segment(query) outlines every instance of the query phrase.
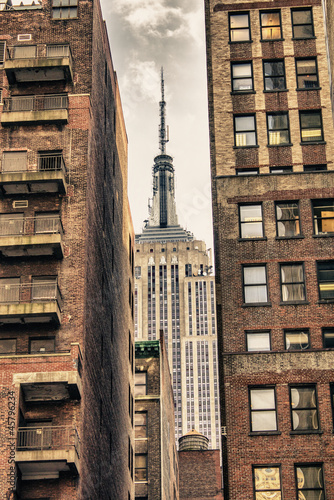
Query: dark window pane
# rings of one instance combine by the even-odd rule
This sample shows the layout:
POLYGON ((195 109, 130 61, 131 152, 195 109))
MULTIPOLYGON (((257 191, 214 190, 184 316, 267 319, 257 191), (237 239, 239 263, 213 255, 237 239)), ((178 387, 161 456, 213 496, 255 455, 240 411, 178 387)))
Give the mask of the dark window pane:
POLYGON ((304 10, 300 10, 294 11, 292 12, 293 24, 311 24, 312 22, 311 10, 310 9, 306 9, 304 10))
POLYGON ((0 355, 5 355, 16 354, 16 339, 0 339, 0 355))
POLYGON ((49 338, 45 339, 31 339, 30 342, 30 353, 43 353, 43 352, 47 353, 54 352, 55 350, 55 338, 49 338))
POLYGON ((323 342, 324 348, 334 348, 334 328, 323 329, 323 342))

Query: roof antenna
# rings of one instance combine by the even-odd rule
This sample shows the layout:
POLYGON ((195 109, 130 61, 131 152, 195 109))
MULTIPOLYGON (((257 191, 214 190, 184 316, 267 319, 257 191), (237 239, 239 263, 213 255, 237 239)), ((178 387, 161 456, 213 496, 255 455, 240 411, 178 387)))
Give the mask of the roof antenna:
POLYGON ((168 125, 166 131, 165 118, 165 111, 166 103, 164 99, 164 84, 163 71, 163 67, 161 67, 161 92, 162 98, 159 104, 160 104, 160 118, 161 120, 159 130, 159 147, 162 155, 166 153, 166 143, 169 142, 169 134, 168 125))

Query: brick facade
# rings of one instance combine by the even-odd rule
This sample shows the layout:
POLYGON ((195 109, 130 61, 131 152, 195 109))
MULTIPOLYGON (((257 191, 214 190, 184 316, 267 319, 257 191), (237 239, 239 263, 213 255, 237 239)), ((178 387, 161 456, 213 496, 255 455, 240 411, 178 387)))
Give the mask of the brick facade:
POLYGON ((179 451, 178 455, 179 459, 180 489, 180 500, 223 500, 222 485, 222 480, 220 462, 220 450, 192 450, 190 451, 179 451))

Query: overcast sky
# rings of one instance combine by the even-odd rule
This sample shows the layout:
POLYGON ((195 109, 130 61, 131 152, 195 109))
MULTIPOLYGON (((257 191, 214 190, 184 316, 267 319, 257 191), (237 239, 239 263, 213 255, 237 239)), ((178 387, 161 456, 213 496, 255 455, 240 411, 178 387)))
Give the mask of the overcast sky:
POLYGON ((164 67, 166 110, 170 141, 167 145, 167 153, 173 157, 176 177, 176 198, 179 223, 194 233, 196 238, 205 240, 208 247, 212 247, 209 153, 204 15, 204 0, 101 0, 104 19, 106 20, 114 65, 118 78, 129 144, 129 196, 135 231, 140 233, 143 221, 148 217, 147 201, 152 195, 152 171, 153 159, 159 152, 158 132, 159 128, 160 68, 164 67))

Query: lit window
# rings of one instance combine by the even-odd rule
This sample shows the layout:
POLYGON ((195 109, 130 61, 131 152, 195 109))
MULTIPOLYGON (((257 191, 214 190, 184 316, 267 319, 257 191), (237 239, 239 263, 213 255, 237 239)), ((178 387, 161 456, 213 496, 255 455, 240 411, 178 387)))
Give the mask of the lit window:
POLYGON ((276 113, 274 114, 267 114, 268 138, 268 144, 272 146, 282 145, 286 145, 290 144, 289 123, 288 117, 288 113, 276 113))
POLYGON ((298 202, 287 202, 282 203, 276 203, 276 212, 277 234, 278 237, 291 237, 296 236, 300 234, 299 209, 298 202))
POLYGON ((241 168, 236 170, 236 175, 241 176, 254 175, 258 175, 259 173, 259 169, 257 168, 253 168, 245 169, 241 168))
POLYGON ((291 173, 293 170, 292 166, 286 166, 282 167, 270 167, 270 173, 278 174, 283 173, 291 173))
POLYGON ((284 61, 282 60, 274 60, 272 61, 266 61, 263 63, 264 81, 264 90, 269 91, 273 91, 282 90, 286 89, 284 61))
POLYGON ((323 331, 323 347, 326 348, 334 348, 334 327, 332 328, 324 328, 323 331))
POLYGON ((259 388, 254 388, 250 389, 250 401, 251 423, 251 432, 268 432, 277 431, 277 418, 276 413, 275 390, 274 388, 266 388, 263 387, 259 388))
POLYGON ((268 499, 277 500, 281 500, 282 496, 280 474, 280 467, 275 467, 268 466, 264 467, 253 467, 253 475, 255 495, 256 500, 268 499))
POLYGON ((308 386, 302 386, 290 387, 290 400, 291 404, 292 426, 292 431, 314 431, 319 430, 318 412, 317 407, 316 389, 315 385, 310 385, 308 386))
POLYGON ((268 298, 267 287, 266 272, 266 268, 264 264, 260 266, 246 266, 243 268, 244 290, 244 303, 267 303, 268 298))
POLYGON ((284 332, 285 338, 285 348, 288 350, 305 350, 310 348, 309 333, 307 330, 287 330, 284 332))
POLYGON ((231 67, 232 77, 232 91, 237 92, 243 92, 252 91, 253 89, 252 63, 250 62, 248 63, 245 62, 241 63, 232 63, 231 67))
POLYGON ((135 457, 135 481, 147 481, 147 454, 136 454, 135 457))
POLYGON ((77 16, 78 4, 78 0, 52 0, 52 17, 56 19, 63 19, 76 18, 77 16))
POLYGON ((301 138, 301 142, 305 143, 323 141, 323 137, 322 120, 321 111, 300 111, 300 120, 301 138))
POLYGON ((262 204, 256 205, 239 205, 240 229, 240 238, 259 238, 263 237, 262 207, 262 204))
POLYGON ((332 261, 323 261, 317 263, 318 275, 319 296, 320 300, 334 300, 334 260, 332 261))
POLYGON ((300 59, 296 60, 297 87, 299 89, 311 89, 319 87, 318 74, 317 67, 317 63, 315 58, 310 59, 300 59))
POLYGON ((39 338, 30 338, 29 341, 29 352, 32 353, 50 353, 55 351, 55 337, 43 337, 39 338))
POLYGON ((135 396, 146 395, 147 393, 147 372, 136 372, 135 375, 135 396))
POLYGON ((250 26, 249 13, 240 13, 236 14, 229 14, 229 22, 230 42, 237 42, 248 41, 251 39, 250 34, 250 26))
POLYGON ((16 354, 16 339, 0 339, 0 355, 11 355, 16 354))
POLYGON ((249 115, 245 116, 234 116, 235 141, 235 147, 244 147, 253 146, 257 144, 256 134, 256 130, 255 115, 249 115))
POLYGON ((270 351, 271 347, 270 346, 270 332, 246 332, 247 352, 262 351, 270 351))
POLYGON ((314 228, 314 234, 327 234, 334 233, 334 199, 319 199, 312 201, 313 212, 314 228))
POLYGON ((280 39, 282 38, 281 27, 280 11, 265 11, 260 13, 261 31, 261 40, 269 40, 280 39))
POLYGON ((323 472, 322 465, 320 464, 305 464, 303 465, 296 465, 295 468, 297 489, 298 491, 298 500, 304 500, 302 499, 311 500, 313 499, 318 500, 325 500, 323 472))
POLYGON ((135 438, 146 438, 147 436, 147 413, 145 412, 135 412, 135 422, 134 426, 135 430, 135 438))
POLYGON ((304 270, 302 264, 281 264, 281 294, 283 302, 294 302, 305 301, 305 293, 304 270))
POLYGON ((312 14, 312 8, 306 8, 304 9, 300 9, 292 10, 292 20, 293 38, 312 38, 314 35, 313 21, 312 14))

